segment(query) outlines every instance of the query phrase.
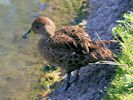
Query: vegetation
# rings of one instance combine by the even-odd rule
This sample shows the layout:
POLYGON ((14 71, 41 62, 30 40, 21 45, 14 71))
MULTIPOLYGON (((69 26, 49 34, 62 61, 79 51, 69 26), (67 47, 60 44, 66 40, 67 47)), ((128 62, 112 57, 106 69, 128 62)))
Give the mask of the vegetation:
POLYGON ((116 70, 116 74, 107 92, 107 94, 104 98, 104 100, 133 100, 133 14, 132 12, 128 14, 124 14, 124 18, 126 19, 117 21, 119 24, 115 27, 114 27, 112 31, 114 35, 117 39, 119 42, 120 40, 121 47, 122 45, 122 50, 121 54, 118 54, 118 60, 120 60, 116 63, 122 64, 122 66, 118 66, 118 68, 116 70), (120 36, 123 41, 123 42, 118 38, 117 37, 118 35, 120 36))
POLYGON ((43 13, 41 11, 41 14, 47 16, 53 20, 56 24, 56 25, 58 28, 64 25, 71 24, 69 23, 74 24, 76 24, 82 20, 80 19, 83 19, 84 18, 82 6, 82 2, 86 0, 41 0, 41 2, 43 2, 47 4, 47 8, 46 9, 43 13))

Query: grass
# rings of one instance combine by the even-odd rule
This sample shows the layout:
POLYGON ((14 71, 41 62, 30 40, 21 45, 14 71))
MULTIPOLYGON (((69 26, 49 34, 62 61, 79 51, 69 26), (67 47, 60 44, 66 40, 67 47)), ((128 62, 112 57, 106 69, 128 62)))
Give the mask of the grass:
POLYGON ((119 24, 115 27, 112 29, 112 32, 117 39, 120 43, 122 47, 122 51, 119 55, 118 53, 118 60, 120 60, 116 63, 123 64, 126 66, 119 66, 117 67, 115 76, 108 90, 107 89, 107 93, 106 96, 102 99, 107 100, 133 100, 133 14, 132 12, 128 14, 124 14, 124 18, 126 19, 117 21, 119 24), (123 42, 117 37, 118 35, 122 38, 123 42))

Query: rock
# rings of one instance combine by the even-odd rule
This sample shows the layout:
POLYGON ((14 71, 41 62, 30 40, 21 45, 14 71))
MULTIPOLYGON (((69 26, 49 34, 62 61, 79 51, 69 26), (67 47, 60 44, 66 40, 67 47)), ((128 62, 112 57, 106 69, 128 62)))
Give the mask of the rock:
POLYGON ((89 13, 89 15, 87 19, 88 23, 87 27, 86 31, 87 30, 90 36, 92 36, 92 39, 96 40, 98 39, 97 34, 99 35, 101 39, 112 39, 113 35, 112 37, 111 31, 114 25, 115 27, 116 23, 116 20, 120 19, 122 17, 123 13, 127 11, 129 7, 129 4, 131 0, 88 0, 89 8, 88 7, 89 13))

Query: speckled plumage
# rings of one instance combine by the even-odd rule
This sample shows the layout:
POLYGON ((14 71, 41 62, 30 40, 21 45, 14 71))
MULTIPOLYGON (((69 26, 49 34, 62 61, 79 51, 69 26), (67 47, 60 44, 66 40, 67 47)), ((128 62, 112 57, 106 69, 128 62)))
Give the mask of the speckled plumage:
POLYGON ((78 26, 66 26, 53 33, 55 34, 51 36, 51 33, 47 33, 45 27, 43 26, 44 30, 39 30, 38 26, 39 28, 38 24, 39 22, 39 25, 44 24, 44 25, 51 24, 51 28, 53 24, 54 23, 49 22, 50 19, 45 17, 38 17, 32 24, 32 30, 36 33, 38 34, 37 31, 43 31, 46 33, 39 33, 40 34, 44 34, 41 36, 43 36, 40 40, 38 46, 40 54, 47 60, 51 63, 54 64, 58 65, 64 69, 66 70, 66 72, 75 70, 76 69, 86 65, 89 63, 92 63, 101 60, 107 60, 112 59, 113 54, 112 53, 110 50, 104 47, 104 44, 112 42, 110 41, 105 41, 107 40, 99 41, 92 41, 88 34, 81 28, 78 26), (48 34, 50 35, 47 35, 48 34))
MULTIPOLYGON (((50 39, 47 41, 46 42, 43 38, 41 39, 40 40, 38 46, 40 54, 50 63, 57 65, 58 65, 62 68, 66 70, 66 72, 72 71, 79 68, 89 64, 89 63, 93 63, 100 60, 111 60, 113 56, 113 53, 108 49, 104 47, 100 47, 95 49, 96 48, 89 48, 90 50, 90 52, 84 54, 82 51, 83 50, 79 47, 77 47, 77 48, 72 45, 74 44, 64 44, 66 43, 60 44, 58 40, 58 42, 51 39, 50 39), (70 45, 71 46, 66 46, 66 45, 70 45)), ((95 41, 92 41, 93 44, 93 42, 95 43, 100 42, 98 41, 94 42, 95 41)))
POLYGON ((56 30, 53 21, 46 17, 41 17, 43 16, 39 17, 32 23, 31 31, 32 29, 35 34, 41 34, 41 39, 39 40, 38 47, 40 53, 48 62, 53 64, 58 65, 68 73, 69 73, 86 65, 88 65, 88 63, 93 63, 102 60, 112 60, 113 56, 113 55, 112 51, 105 47, 105 43, 106 44, 112 43, 111 39, 110 41, 104 40, 92 41, 88 34, 81 28, 78 26, 66 26, 61 29, 57 30, 59 31, 54 31, 56 30))

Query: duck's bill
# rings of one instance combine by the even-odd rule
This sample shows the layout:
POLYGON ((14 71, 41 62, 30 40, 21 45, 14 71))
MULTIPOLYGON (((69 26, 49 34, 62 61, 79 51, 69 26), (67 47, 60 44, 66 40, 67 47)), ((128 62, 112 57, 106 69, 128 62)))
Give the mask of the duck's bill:
POLYGON ((25 39, 29 37, 27 36, 31 33, 31 29, 30 27, 29 31, 23 34, 22 37, 23 38, 25 39))

